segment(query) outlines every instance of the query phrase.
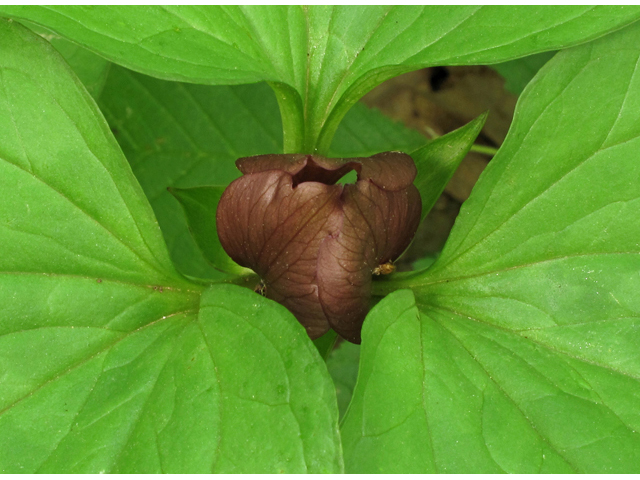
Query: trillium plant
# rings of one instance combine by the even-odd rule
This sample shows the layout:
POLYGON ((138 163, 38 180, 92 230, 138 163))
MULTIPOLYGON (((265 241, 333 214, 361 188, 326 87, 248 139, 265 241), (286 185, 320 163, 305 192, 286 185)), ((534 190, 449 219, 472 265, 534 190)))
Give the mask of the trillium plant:
POLYGON ((70 7, 0 6, 0 473, 227 473, 498 473, 639 472, 640 462, 640 7, 319 6, 237 7, 70 7), (511 84, 523 85, 509 133, 465 202, 444 248, 429 267, 394 273, 394 265, 415 234, 482 129, 487 113, 432 141, 358 102, 384 80, 430 66, 491 65, 511 84))

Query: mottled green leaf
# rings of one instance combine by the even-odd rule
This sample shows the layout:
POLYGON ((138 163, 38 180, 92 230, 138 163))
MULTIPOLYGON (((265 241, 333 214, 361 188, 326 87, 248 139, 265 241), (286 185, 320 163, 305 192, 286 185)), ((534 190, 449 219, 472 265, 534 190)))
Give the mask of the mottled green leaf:
POLYGON ((39 23, 129 68, 165 79, 211 84, 233 84, 269 81, 276 92, 283 116, 286 152, 327 152, 340 120, 354 103, 377 84, 398 74, 427 66, 496 63, 544 51, 553 50, 593 39, 638 19, 640 11, 637 7, 557 6, 306 6, 47 6, 3 6, 0 12, 39 23))
POLYGON ((93 386, 91 374, 104 359, 102 352, 118 343, 125 335, 157 320, 192 309, 199 296, 173 269, 151 208, 95 104, 58 54, 46 42, 19 25, 0 20, 0 190, 0 242, 3 252, 0 258, 0 440, 2 471, 29 472, 40 466, 74 421, 74 409, 78 409, 93 386))
POLYGON ((558 53, 541 71, 521 97, 510 133, 469 198, 440 257, 430 269, 388 282, 387 287, 411 287, 390 295, 377 306, 364 323, 360 379, 343 430, 347 471, 405 472, 636 473, 640 472, 640 355, 640 246, 640 153, 640 26, 633 26, 593 43, 558 53))
MULTIPOLYGON (((285 308, 246 289, 235 286, 215 286, 203 294, 199 322, 208 352, 214 364, 221 393, 220 404, 222 437, 219 449, 219 462, 212 471, 245 473, 276 472, 339 473, 342 469, 341 443, 337 426, 338 415, 334 389, 323 360, 301 325, 285 308)), ((201 422, 193 414, 193 421, 201 422)))

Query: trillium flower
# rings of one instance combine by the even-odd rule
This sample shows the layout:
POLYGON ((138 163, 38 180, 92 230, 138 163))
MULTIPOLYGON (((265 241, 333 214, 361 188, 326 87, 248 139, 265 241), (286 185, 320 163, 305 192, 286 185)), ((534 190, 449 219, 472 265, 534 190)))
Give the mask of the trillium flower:
POLYGON ((241 265, 252 269, 262 278, 267 296, 288 308, 306 329, 312 339, 318 338, 332 328, 347 340, 359 344, 362 324, 370 306, 372 275, 381 266, 396 259, 408 246, 415 233, 421 217, 421 198, 413 182, 416 175, 416 166, 409 155, 396 152, 385 152, 366 158, 339 159, 300 154, 278 155, 262 155, 238 159, 236 165, 244 175, 230 184, 220 199, 217 212, 217 228, 222 246, 232 259, 241 265), (357 172, 356 184, 339 185, 335 183, 352 169, 357 172))

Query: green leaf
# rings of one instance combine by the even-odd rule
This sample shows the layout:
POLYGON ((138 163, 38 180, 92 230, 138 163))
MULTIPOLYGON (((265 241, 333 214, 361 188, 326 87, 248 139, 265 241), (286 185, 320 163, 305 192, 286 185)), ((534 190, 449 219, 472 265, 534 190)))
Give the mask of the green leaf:
POLYGON ((265 6, 253 7, 208 6, 70 7, 2 6, 1 12, 17 18, 25 18, 45 26, 115 62, 138 71, 166 79, 212 84, 232 84, 270 81, 276 90, 282 110, 286 152, 326 152, 340 120, 354 103, 374 86, 391 77, 427 66, 496 63, 548 50, 553 50, 593 39, 638 19, 640 11, 637 7, 614 7, 394 6, 265 6))
POLYGON ((443 473, 502 473, 638 472, 637 400, 640 390, 636 379, 537 344, 520 335, 438 309, 415 300, 411 290, 401 290, 388 296, 374 308, 364 324, 360 371, 355 393, 342 427, 346 472, 443 473))
POLYGON ((364 323, 361 374, 343 430, 347 470, 446 472, 543 472, 638 473, 640 462, 640 362, 638 357, 640 296, 640 226, 637 221, 640 214, 640 85, 639 60, 640 24, 592 43, 558 53, 539 73, 521 97, 509 135, 465 203, 450 238, 437 262, 426 272, 414 273, 394 282, 393 287, 408 286, 415 291, 398 291, 379 303, 364 323))
POLYGON ((126 331, 133 331, 157 320, 189 310, 198 301, 199 293, 174 271, 150 207, 98 109, 66 64, 50 45, 20 25, 1 20, 0 25, 0 190, 0 243, 4 252, 0 258, 0 445, 2 471, 31 471, 35 460, 43 462, 50 451, 74 420, 72 409, 79 406, 92 386, 90 374, 102 360, 101 352, 117 343, 126 331))
POLYGON ((424 219, 444 190, 447 184, 470 149, 485 123, 488 111, 466 125, 432 141, 423 147, 411 153, 411 157, 415 160, 418 172, 417 176, 414 182, 420 193, 422 201, 422 221, 424 219))
MULTIPOLYGON (((439 441, 428 423, 456 424, 458 419, 448 415, 449 404, 443 403, 439 411, 426 411, 428 395, 437 398, 440 390, 446 390, 449 371, 441 373, 437 370, 441 365, 423 357, 425 349, 422 343, 423 334, 420 329, 419 314, 411 291, 403 290, 387 296, 372 309, 363 325, 358 380, 347 414, 342 423, 342 434, 346 473, 413 473, 442 472, 447 470, 435 468, 433 443, 439 441), (436 379, 441 375, 441 385, 435 392, 426 381, 431 375, 436 379)), ((444 454, 452 456, 456 454, 456 450, 449 452, 444 448, 444 454)), ((441 346, 442 356, 447 357, 445 349, 441 346)), ((429 346, 438 339, 429 339, 429 346)), ((452 435, 457 434, 456 429, 452 429, 452 435)), ((434 348, 436 354, 441 350, 434 348)))
POLYGON ((183 208, 191 234, 206 260, 214 267, 224 272, 240 274, 247 270, 240 266, 229 257, 224 250, 218 237, 216 223, 216 214, 218 203, 226 187, 214 186, 207 186, 184 189, 171 189, 170 191, 180 203, 183 208))
POLYGON ((84 48, 74 44, 61 38, 51 38, 50 42, 62 55, 91 95, 95 99, 99 98, 106 82, 107 76, 112 63, 84 48))
POLYGON ((0 25, 0 185, 3 195, 0 211, 0 242, 3 246, 0 271, 34 275, 51 274, 110 279, 141 285, 166 285, 183 286, 187 284, 173 269, 151 208, 95 104, 58 54, 44 41, 18 25, 2 20, 0 25))
POLYGON ((417 131, 407 127, 400 122, 393 121, 376 109, 371 109, 360 103, 356 103, 344 117, 337 130, 328 153, 329 157, 343 158, 366 157, 386 151, 399 151, 410 153, 423 146, 427 143, 428 139, 417 131))
MULTIPOLYGON (((301 326, 286 309, 238 286, 220 285, 204 292, 199 311, 180 312, 136 328, 105 314, 89 326, 62 327, 44 316, 30 328, 3 333, 2 350, 6 363, 0 421, 0 470, 5 472, 202 473, 241 473, 280 472, 339 473, 342 467, 334 388, 323 362, 301 326), (24 358, 24 347, 34 348, 32 358, 24 358)), ((133 295, 131 288, 102 284, 98 288, 133 295)), ((168 293, 155 293, 154 299, 138 294, 149 306, 168 293)), ((91 301, 85 286, 79 288, 80 297, 91 301)), ((144 308, 138 308, 138 320, 144 320, 144 308)))
MULTIPOLYGON (((342 470, 341 444, 337 424, 338 416, 334 388, 323 361, 301 325, 285 308, 250 291, 236 286, 215 286, 203 294, 199 321, 209 354, 216 368, 221 393, 220 404, 223 435, 220 446, 219 464, 213 471, 244 473, 277 472, 337 473, 342 470)), ((194 421, 201 422, 195 415, 191 414, 194 421)), ((190 435, 185 427, 184 433, 190 435)))
POLYGON ((557 52, 551 51, 525 57, 507 62, 496 64, 492 66, 499 74, 505 78, 505 88, 513 94, 520 95, 526 86, 532 79, 543 65, 549 61, 557 52))
POLYGON ((327 367, 335 385, 338 402, 338 406, 340 414, 340 418, 343 418, 351 400, 358 376, 358 370, 360 354, 360 345, 353 344, 345 341, 331 352, 326 362, 327 367))
POLYGON ((323 361, 300 324, 282 307, 238 286, 224 285, 202 292, 174 271, 150 206, 95 104, 53 47, 21 26, 2 20, 0 26, 0 242, 4 250, 0 261, 0 471, 7 473, 73 472, 341 472, 342 465, 335 391, 323 361))
POLYGON ((337 340, 337 334, 334 330, 330 330, 322 336, 312 341, 318 350, 319 354, 326 360, 331 353, 334 347, 337 340))
MULTIPOLYGON (((282 153, 281 126, 277 105, 273 94, 265 84, 229 87, 202 86, 158 80, 114 66, 111 70, 101 99, 100 105, 147 196, 159 221, 173 260, 182 273, 203 278, 220 279, 222 275, 209 264, 189 233, 184 215, 178 203, 167 191, 167 187, 186 188, 207 185, 226 185, 239 175, 234 163, 237 158, 264 153, 282 153)), ((338 157, 366 156, 388 150, 412 151, 427 141, 420 134, 390 120, 379 112, 358 103, 344 118, 331 149, 331 155, 338 157)))
POLYGON ((105 59, 80 46, 69 41, 57 34, 47 29, 23 20, 21 23, 50 42, 55 49, 61 54, 94 99, 98 99, 105 84, 111 63, 105 59))

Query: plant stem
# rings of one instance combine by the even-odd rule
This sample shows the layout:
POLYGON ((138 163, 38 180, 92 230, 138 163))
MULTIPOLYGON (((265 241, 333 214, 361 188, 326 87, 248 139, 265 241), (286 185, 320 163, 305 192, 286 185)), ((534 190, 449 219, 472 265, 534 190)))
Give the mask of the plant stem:
POLYGON ((297 91, 285 83, 275 82, 269 82, 269 84, 274 91, 279 105, 281 115, 283 131, 283 153, 313 153, 305 151, 304 143, 305 141, 305 121, 302 101, 297 91))
MULTIPOLYGON (((498 149, 493 147, 482 145, 477 144, 473 144, 470 149, 471 151, 491 156, 493 156, 498 153, 498 149)), ((440 137, 433 129, 427 127, 426 132, 430 139, 433 140, 440 137)))
POLYGON ((411 278, 418 272, 414 271, 395 273, 391 275, 378 277, 372 282, 372 294, 376 296, 385 296, 399 289, 406 288, 411 288, 413 285, 411 278))
POLYGON ((472 151, 483 154, 491 156, 493 156, 498 153, 498 149, 493 147, 482 145, 477 144, 473 144, 470 149, 470 151, 472 151))

